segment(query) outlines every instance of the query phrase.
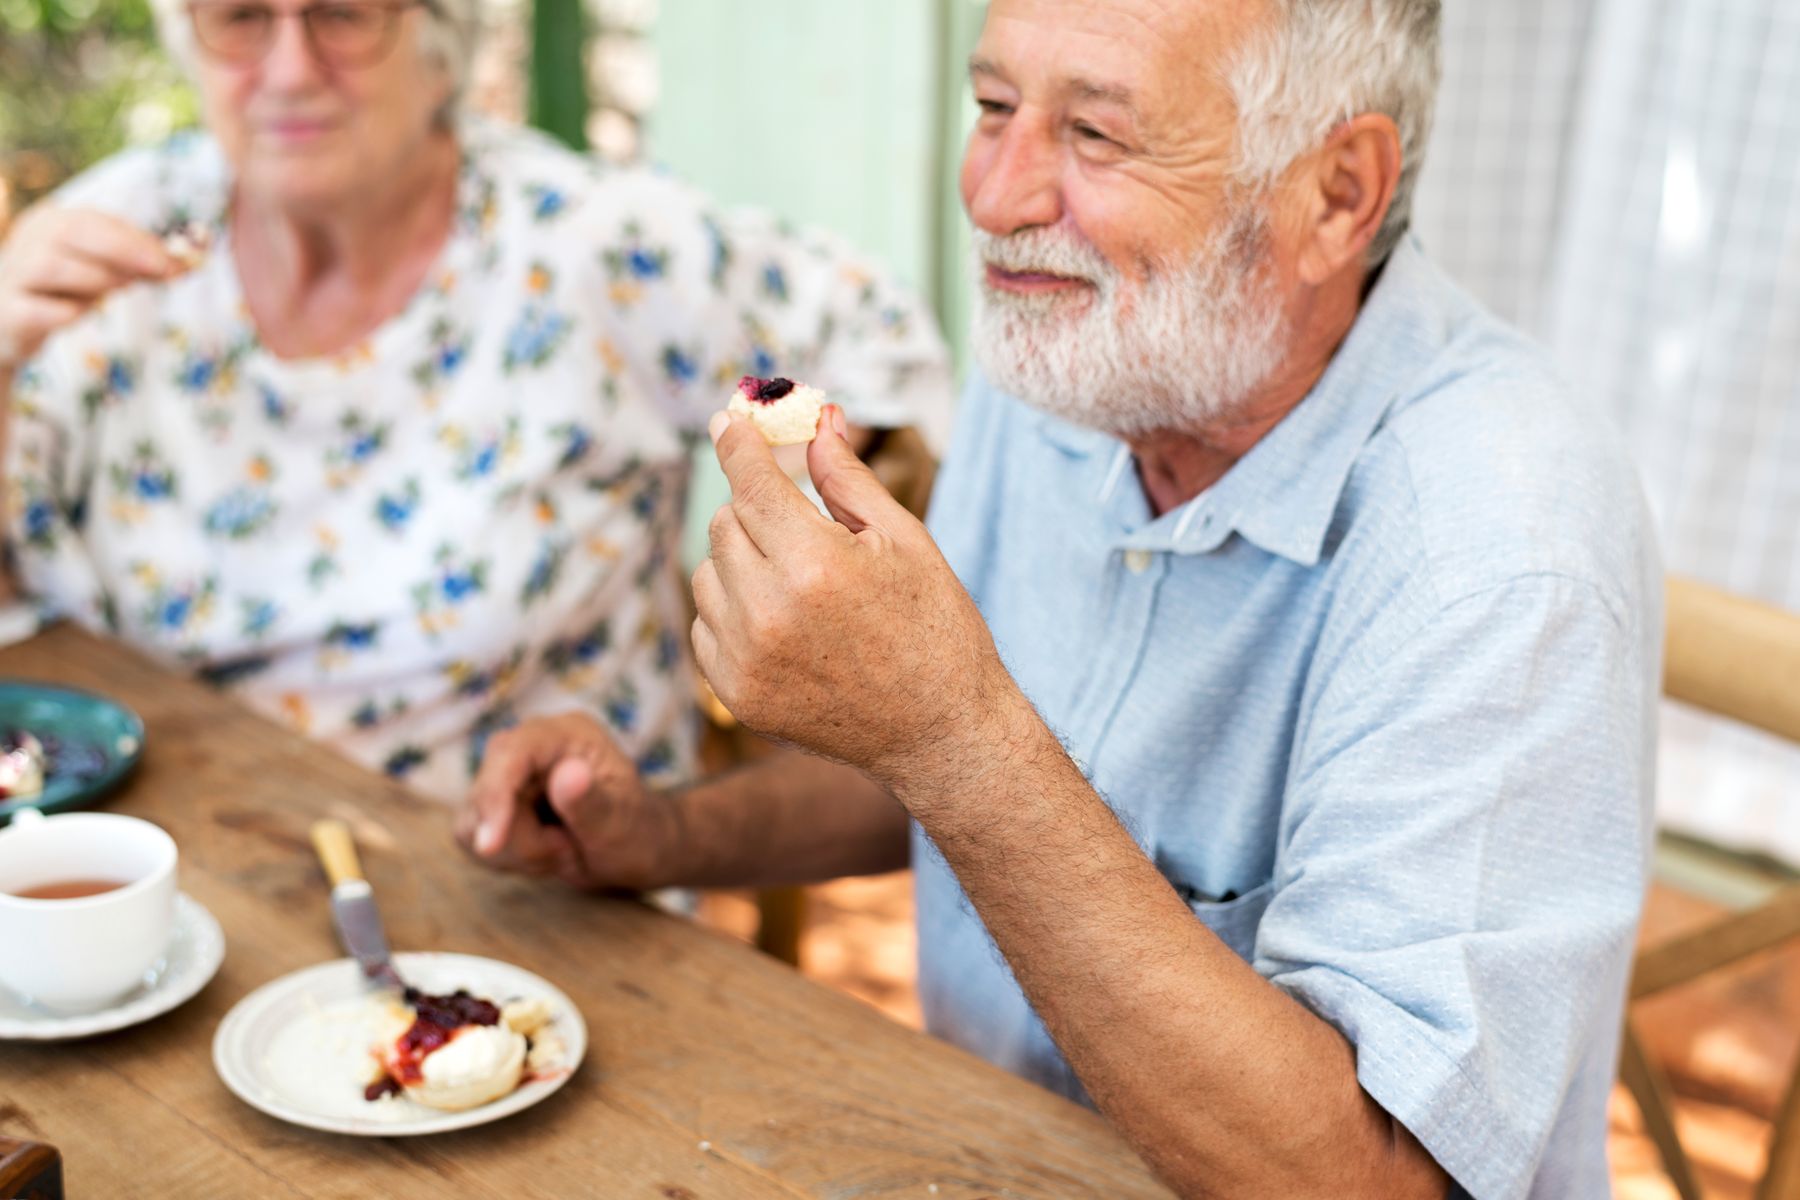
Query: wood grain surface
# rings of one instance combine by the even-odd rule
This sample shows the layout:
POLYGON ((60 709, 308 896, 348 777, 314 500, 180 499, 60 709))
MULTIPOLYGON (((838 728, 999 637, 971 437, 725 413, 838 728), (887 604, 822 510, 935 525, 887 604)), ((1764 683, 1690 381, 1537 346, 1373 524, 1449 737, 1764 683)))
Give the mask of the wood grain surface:
POLYGON ((228 949, 218 978, 181 1009, 132 1029, 72 1043, 0 1042, 0 1134, 57 1145, 71 1197, 133 1197, 645 1197, 654 1200, 785 1197, 1167 1197, 1137 1158, 1097 1116, 811 982, 750 948, 632 901, 578 895, 556 886, 490 873, 464 860, 450 839, 448 813, 118 646, 62 626, 0 653, 0 674, 92 689, 129 704, 147 723, 141 771, 105 807, 161 823, 181 847, 180 885, 222 922, 228 949), (584 1066, 558 1095, 516 1116, 475 1130, 415 1139, 356 1139, 292 1127, 240 1103, 214 1074, 209 1050, 216 1025, 236 1000, 279 975, 341 955, 330 922, 325 881, 307 837, 311 821, 330 815, 350 822, 395 948, 469 952, 513 962, 556 983, 581 1007, 592 1039, 584 1066))

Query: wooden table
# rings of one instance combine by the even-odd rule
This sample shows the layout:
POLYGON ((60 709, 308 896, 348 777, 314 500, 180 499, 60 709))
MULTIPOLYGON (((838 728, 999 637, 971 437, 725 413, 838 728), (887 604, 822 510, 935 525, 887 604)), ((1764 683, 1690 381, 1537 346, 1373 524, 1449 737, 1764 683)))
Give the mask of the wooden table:
POLYGON ((51 1142, 62 1151, 71 1198, 526 1196, 556 1198, 970 1197, 1167 1197, 1135 1156, 1097 1116, 811 982, 743 945, 636 903, 581 896, 555 886, 491 874, 465 861, 449 840, 447 813, 125 650, 65 627, 0 652, 0 673, 97 690, 132 706, 148 725, 141 772, 107 807, 160 822, 181 846, 180 886, 219 918, 229 943, 221 973, 190 1003, 148 1024, 82 1042, 0 1044, 0 1134, 51 1142), (591 1045, 581 1070, 561 1092, 527 1112, 477 1130, 415 1139, 363 1139, 316 1133, 269 1118, 230 1095, 211 1067, 210 1042, 219 1020, 245 993, 282 974, 340 955, 307 828, 323 814, 351 820, 395 947, 469 952, 504 959, 539 973, 572 995, 589 1025, 591 1045))

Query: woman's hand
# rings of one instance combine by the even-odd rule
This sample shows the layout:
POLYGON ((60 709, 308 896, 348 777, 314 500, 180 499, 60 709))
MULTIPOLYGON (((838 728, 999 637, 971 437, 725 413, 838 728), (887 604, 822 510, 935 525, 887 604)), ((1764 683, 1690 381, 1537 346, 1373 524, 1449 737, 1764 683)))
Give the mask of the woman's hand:
POLYGON ((21 216, 0 248, 0 378, 9 376, 36 354, 49 335, 82 316, 112 292, 133 282, 168 279, 184 268, 155 235, 106 213, 38 204, 21 216))

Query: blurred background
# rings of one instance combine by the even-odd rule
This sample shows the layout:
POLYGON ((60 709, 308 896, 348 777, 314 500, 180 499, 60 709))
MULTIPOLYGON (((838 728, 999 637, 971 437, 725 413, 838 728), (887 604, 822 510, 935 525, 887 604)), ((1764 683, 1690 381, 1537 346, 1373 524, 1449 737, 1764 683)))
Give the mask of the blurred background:
MULTIPOLYGON (((1635 452, 1670 570, 1788 610, 1800 610, 1800 5, 1784 0, 1448 0, 1445 15, 1445 77, 1414 224, 1428 251, 1494 308, 1548 345, 1584 400, 1612 416, 1635 452)), ((537 125, 610 160, 656 159, 728 203, 756 205, 840 233, 930 300, 961 363, 969 301, 954 173, 971 115, 962 70, 986 8, 976 0, 489 0, 473 107, 537 125)), ((74 172, 125 144, 156 140, 196 120, 194 99, 158 48, 145 0, 0 0, 0 224, 74 172)), ((1800 876, 1800 753, 1775 738, 1669 706, 1660 767, 1658 878, 1644 937, 1659 938, 1768 899, 1800 876)), ((1683 1132, 1709 1195, 1751 1197, 1800 1039, 1800 955, 1790 944, 1636 1007, 1646 1041, 1669 1068, 1683 1132)), ((814 888, 804 903, 804 969, 915 1023, 909 886, 904 876, 814 888)), ((1614 1160, 1623 1198, 1674 1196, 1633 1104, 1616 1102, 1614 1160)), ((705 903, 706 919, 747 937, 766 913, 751 897, 716 896, 705 903)), ((690 554, 703 553, 703 520, 723 495, 721 480, 698 463, 690 554)))

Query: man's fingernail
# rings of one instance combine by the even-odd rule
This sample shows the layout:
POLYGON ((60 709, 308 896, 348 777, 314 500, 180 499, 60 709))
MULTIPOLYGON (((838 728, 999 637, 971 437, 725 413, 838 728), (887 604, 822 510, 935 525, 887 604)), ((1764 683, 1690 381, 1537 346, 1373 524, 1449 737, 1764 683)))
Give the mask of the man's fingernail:
POLYGON ((834 404, 830 408, 830 418, 832 427, 839 437, 848 440, 848 429, 842 408, 834 404))
POLYGON ((476 837, 476 848, 482 855, 490 855, 498 849, 499 831, 493 823, 484 823, 479 826, 476 837))
POLYGON ((719 411, 713 415, 708 424, 708 431, 711 439, 715 444, 730 424, 730 417, 727 412, 719 411))

